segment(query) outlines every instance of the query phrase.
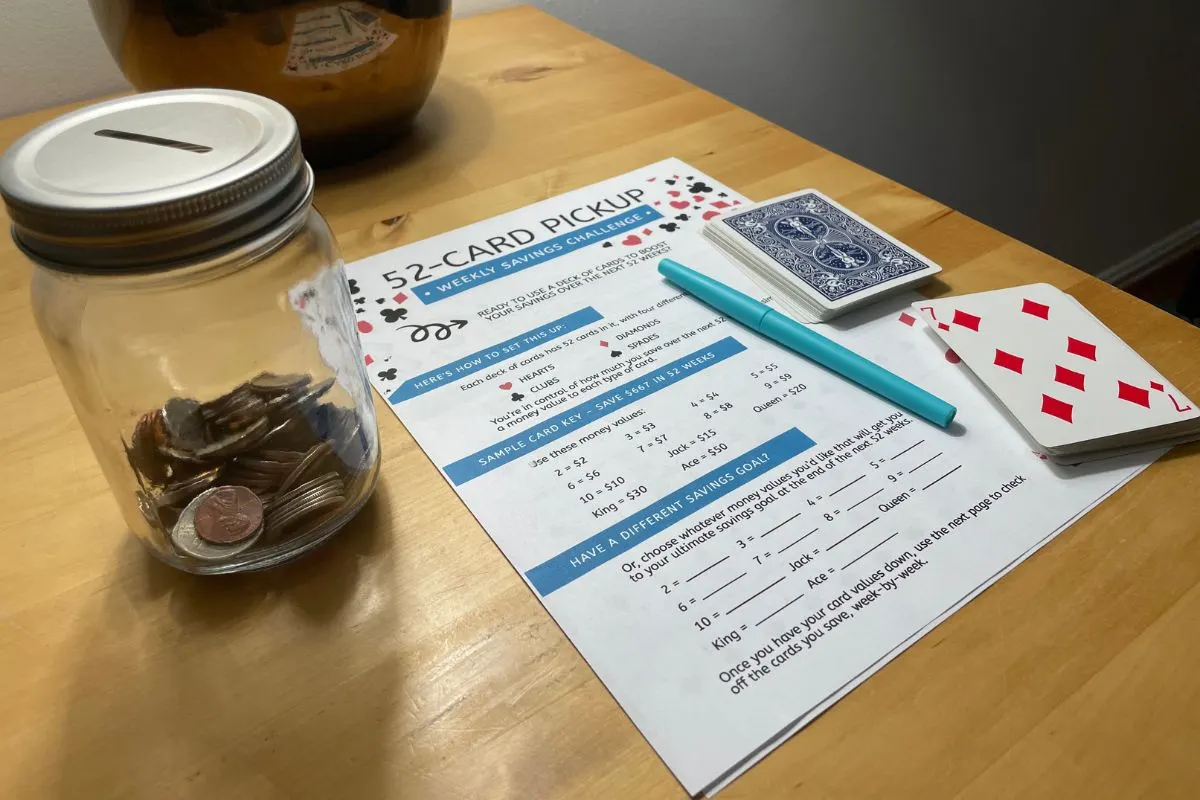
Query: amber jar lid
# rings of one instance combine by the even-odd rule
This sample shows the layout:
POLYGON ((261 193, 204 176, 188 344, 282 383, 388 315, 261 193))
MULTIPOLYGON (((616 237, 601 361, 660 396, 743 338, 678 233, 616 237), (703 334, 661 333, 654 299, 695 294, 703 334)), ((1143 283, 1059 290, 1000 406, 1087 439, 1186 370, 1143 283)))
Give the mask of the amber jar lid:
POLYGON ((265 234, 312 201, 312 174, 301 153, 296 121, 282 105, 254 94, 218 89, 190 89, 146 93, 104 102, 65 114, 33 130, 12 145, 0 161, 0 190, 11 217, 13 239, 32 259, 54 268, 80 272, 142 271, 167 267, 212 254, 265 234))

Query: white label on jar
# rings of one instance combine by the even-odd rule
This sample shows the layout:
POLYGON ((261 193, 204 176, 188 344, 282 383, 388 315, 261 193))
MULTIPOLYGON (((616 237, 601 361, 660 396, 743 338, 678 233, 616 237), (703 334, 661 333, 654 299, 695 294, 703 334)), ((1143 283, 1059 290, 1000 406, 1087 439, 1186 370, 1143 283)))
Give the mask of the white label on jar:
POLYGON ((285 75, 307 76, 339 73, 374 59, 395 41, 396 36, 384 28, 378 15, 361 3, 352 1, 296 13, 287 58, 283 71, 285 75))

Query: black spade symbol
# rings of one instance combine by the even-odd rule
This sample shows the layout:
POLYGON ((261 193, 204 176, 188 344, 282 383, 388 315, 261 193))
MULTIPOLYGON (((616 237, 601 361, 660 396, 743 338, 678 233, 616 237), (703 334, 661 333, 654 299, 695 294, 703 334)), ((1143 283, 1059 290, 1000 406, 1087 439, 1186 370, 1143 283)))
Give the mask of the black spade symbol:
POLYGON ((360 289, 355 279, 349 279, 348 281, 349 291, 351 295, 355 295, 359 293, 360 289))
POLYGON ((622 353, 622 351, 616 350, 612 350, 610 353, 611 357, 615 358, 619 357, 622 353))

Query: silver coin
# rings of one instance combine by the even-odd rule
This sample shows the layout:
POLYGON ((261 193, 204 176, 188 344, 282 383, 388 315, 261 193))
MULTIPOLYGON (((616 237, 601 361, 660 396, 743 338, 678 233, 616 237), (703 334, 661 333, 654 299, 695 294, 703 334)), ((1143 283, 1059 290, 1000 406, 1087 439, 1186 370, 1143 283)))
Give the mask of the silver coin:
POLYGON ((216 481, 220 471, 220 467, 216 467, 193 476, 166 486, 158 496, 157 501, 158 505, 174 506, 188 501, 196 494, 212 485, 216 481))
POLYGON ((189 398, 174 397, 168 400, 162 408, 162 422, 167 435, 167 441, 171 447, 186 451, 191 451, 206 444, 206 439, 202 418, 199 411, 200 405, 197 401, 189 398))
POLYGON ((267 538, 274 538, 302 519, 324 509, 342 505, 345 501, 345 495, 341 488, 334 486, 329 487, 297 497, 277 509, 266 518, 265 523, 267 538))
POLYGON ((245 539, 234 544, 219 544, 207 541, 200 537, 196 530, 195 518, 197 510, 208 496, 219 491, 221 487, 215 487, 206 490, 194 498, 184 509, 179 518, 171 530, 170 537, 173 544, 181 553, 196 559, 206 561, 223 561, 244 552, 257 542, 265 526, 261 525, 254 533, 245 539))
POLYGON ((297 463, 279 486, 278 493, 286 493, 292 486, 296 484, 303 475, 315 466, 332 451, 332 443, 325 441, 316 445, 307 452, 298 464, 297 463))
POLYGON ((250 380, 246 385, 252 391, 266 395, 287 394, 298 392, 311 382, 311 376, 302 374, 279 374, 268 372, 263 372, 250 380))
POLYGON ((331 471, 323 474, 289 490, 278 494, 266 505, 268 513, 293 499, 302 495, 332 486, 340 487, 342 483, 339 473, 331 471))

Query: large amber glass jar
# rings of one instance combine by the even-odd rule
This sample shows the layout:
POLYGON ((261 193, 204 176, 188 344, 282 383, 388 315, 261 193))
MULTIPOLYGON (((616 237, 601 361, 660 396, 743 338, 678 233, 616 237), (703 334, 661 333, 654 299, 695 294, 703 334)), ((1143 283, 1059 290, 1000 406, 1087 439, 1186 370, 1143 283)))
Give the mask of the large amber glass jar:
POLYGON ((148 90, 208 86, 242 90, 270 97, 284 104, 297 118, 307 157, 317 165, 349 161, 388 145, 404 132, 429 95, 441 63, 450 26, 451 0, 89 0, 101 33, 123 73, 137 89, 148 90))
POLYGON ((256 95, 222 90, 184 90, 132 96, 75 111, 38 128, 13 145, 0 162, 0 189, 12 218, 15 243, 33 260, 32 299, 35 321, 128 526, 161 560, 197 574, 234 572, 271 566, 314 547, 342 527, 368 499, 378 477, 379 449, 377 428, 342 265, 329 229, 312 204, 313 175, 301 154, 295 121, 282 105, 256 95))

